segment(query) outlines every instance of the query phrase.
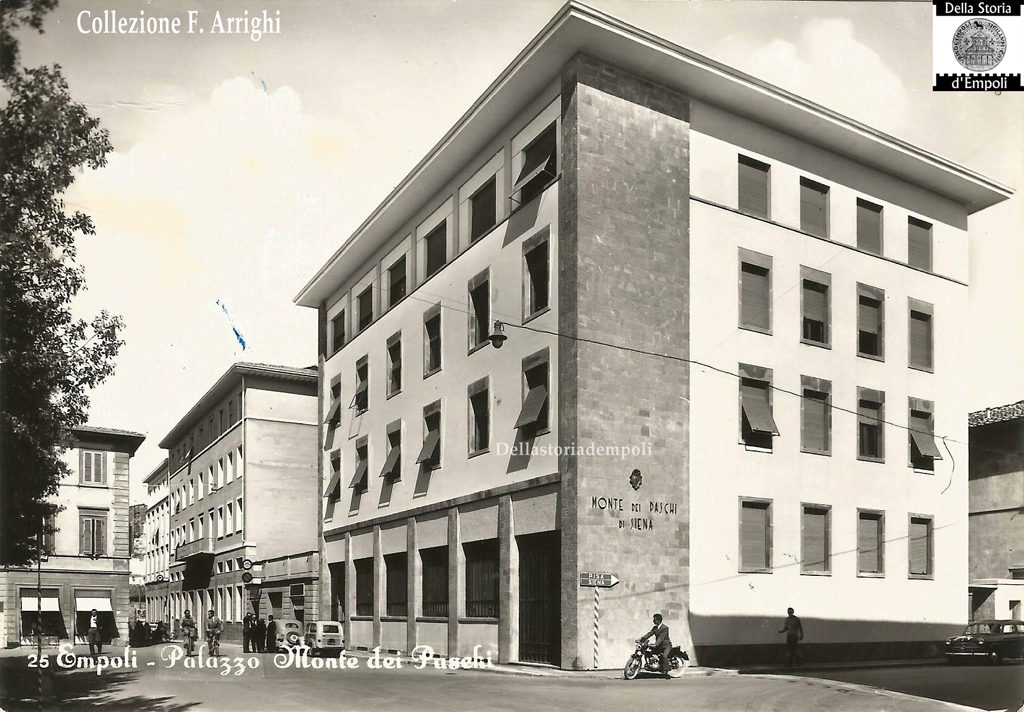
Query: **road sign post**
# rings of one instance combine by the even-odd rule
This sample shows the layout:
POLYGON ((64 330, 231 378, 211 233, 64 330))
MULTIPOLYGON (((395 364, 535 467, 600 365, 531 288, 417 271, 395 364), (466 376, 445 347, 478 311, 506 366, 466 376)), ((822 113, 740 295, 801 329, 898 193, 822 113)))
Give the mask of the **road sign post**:
POLYGON ((593 651, 594 669, 599 669, 600 631, 600 589, 613 587, 619 583, 618 577, 611 573, 605 572, 580 572, 580 587, 592 587, 594 591, 594 620, 593 651))

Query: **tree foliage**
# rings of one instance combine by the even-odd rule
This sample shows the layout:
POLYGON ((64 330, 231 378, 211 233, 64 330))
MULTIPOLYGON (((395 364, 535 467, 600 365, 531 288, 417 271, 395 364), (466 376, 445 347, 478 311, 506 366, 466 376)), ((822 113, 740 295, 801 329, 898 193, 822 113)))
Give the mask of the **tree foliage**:
POLYGON ((119 338, 122 320, 105 312, 87 320, 73 316, 70 302, 85 285, 83 270, 76 260, 76 238, 95 233, 91 218, 77 210, 69 211, 62 197, 82 169, 102 167, 111 148, 108 134, 82 106, 73 102, 59 66, 24 69, 16 67, 18 52, 13 33, 20 23, 39 30, 45 13, 56 3, 52 0, 25 2, 5 0, 0 5, 0 75, 5 103, 0 110, 0 565, 21 565, 35 560, 35 537, 46 514, 51 513, 59 480, 69 472, 60 455, 70 445, 71 429, 87 422, 88 392, 112 374, 114 358, 123 342, 119 338))

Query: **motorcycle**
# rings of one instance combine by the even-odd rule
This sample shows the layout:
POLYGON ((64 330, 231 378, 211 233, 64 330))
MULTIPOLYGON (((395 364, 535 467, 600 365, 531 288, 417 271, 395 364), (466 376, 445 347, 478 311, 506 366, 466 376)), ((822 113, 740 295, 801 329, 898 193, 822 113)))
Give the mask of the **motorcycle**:
MULTIPOLYGON (((635 650, 626 663, 623 670, 625 679, 633 680, 642 672, 661 674, 659 656, 652 647, 643 643, 637 643, 635 650)), ((689 664, 689 658, 687 652, 676 646, 671 648, 668 655, 668 668, 667 675, 671 678, 678 678, 682 676, 689 664)))

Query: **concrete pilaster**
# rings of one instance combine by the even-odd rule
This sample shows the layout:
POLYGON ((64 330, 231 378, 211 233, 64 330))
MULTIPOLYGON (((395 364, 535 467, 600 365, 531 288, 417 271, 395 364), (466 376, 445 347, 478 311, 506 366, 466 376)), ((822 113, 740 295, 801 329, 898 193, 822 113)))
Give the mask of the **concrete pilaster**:
POLYGON ((416 619, 421 614, 422 566, 418 552, 416 522, 415 518, 411 517, 407 521, 406 528, 407 550, 407 646, 406 651, 410 652, 418 645, 416 619))
POLYGON ((448 510, 448 642, 448 655, 456 655, 458 649, 459 617, 464 607, 464 589, 460 584, 463 577, 464 559, 461 549, 459 527, 459 513, 457 508, 453 507, 448 510))

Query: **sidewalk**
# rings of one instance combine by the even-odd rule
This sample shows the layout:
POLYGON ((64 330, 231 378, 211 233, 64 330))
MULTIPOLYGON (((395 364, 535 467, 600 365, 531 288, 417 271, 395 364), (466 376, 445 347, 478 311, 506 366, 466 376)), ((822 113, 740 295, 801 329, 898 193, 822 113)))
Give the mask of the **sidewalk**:
POLYGON ((778 674, 799 675, 803 672, 818 672, 852 670, 870 668, 891 668, 947 665, 944 658, 887 660, 811 663, 803 664, 796 666, 774 665, 761 665, 741 666, 735 669, 740 674, 778 674))

